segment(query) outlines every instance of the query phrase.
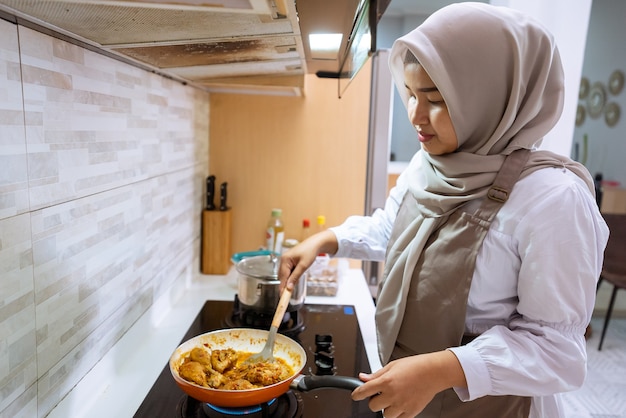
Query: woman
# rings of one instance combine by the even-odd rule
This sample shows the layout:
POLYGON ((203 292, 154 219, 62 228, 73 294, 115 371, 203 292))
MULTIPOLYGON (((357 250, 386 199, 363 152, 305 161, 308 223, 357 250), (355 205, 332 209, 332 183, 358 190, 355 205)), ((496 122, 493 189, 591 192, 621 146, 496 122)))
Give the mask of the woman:
POLYGON ((354 400, 367 399, 372 411, 383 411, 386 418, 407 417, 563 417, 557 393, 579 388, 585 378, 586 356, 584 333, 591 317, 608 231, 595 203, 593 179, 582 165, 551 152, 536 150, 545 134, 556 124, 563 106, 563 70, 553 37, 537 22, 515 10, 478 3, 458 3, 439 10, 416 29, 395 42, 390 55, 390 68, 422 147, 390 193, 384 209, 369 217, 349 217, 342 225, 313 236, 282 256, 279 276, 289 288, 321 251, 343 257, 385 260, 385 272, 376 306, 376 323, 380 358, 384 367, 372 374, 360 374, 365 383, 351 394, 354 400))

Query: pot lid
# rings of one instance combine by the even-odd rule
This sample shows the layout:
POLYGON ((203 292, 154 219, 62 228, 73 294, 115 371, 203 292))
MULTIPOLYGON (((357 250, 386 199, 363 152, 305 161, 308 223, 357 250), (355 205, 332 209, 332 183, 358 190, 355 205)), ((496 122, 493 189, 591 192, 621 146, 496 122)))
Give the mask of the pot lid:
POLYGON ((253 256, 244 258, 236 264, 236 268, 239 273, 249 276, 257 278, 276 280, 278 276, 278 265, 279 259, 273 255, 262 255, 260 256, 253 256))

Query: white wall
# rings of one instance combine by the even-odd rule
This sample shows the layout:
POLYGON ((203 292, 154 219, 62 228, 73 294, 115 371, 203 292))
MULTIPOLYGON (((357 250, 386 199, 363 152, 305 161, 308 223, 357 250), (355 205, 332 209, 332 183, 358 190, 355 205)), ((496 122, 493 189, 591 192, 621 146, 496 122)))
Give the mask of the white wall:
MULTIPOLYGON (((572 144, 579 82, 581 75, 588 23, 592 0, 491 0, 491 4, 506 6, 527 12, 541 21, 554 35, 563 60, 565 76, 566 92, 563 115, 557 125, 545 138, 542 147, 569 156, 572 144)), ((395 94, 393 115, 391 151, 398 161, 408 161, 418 148, 415 132, 407 119, 406 112, 397 94, 395 94)), ((415 16, 408 15, 401 17, 382 17, 378 32, 378 48, 390 48, 394 40, 419 25, 428 16, 415 16)))
POLYGON ((505 6, 526 12, 538 19, 551 31, 555 38, 563 63, 565 79, 565 99, 563 112, 560 120, 550 133, 545 137, 541 148, 546 149, 569 156, 572 145, 578 96, 579 85, 582 71, 587 31, 592 0, 492 0, 490 4, 505 6))
MULTIPOLYGON (((626 74, 626 32, 624 28, 626 21, 626 1, 620 0, 594 0, 592 8, 582 74, 589 79, 590 83, 602 82, 606 88, 611 73, 618 69, 626 74)), ((578 144, 579 153, 578 160, 584 163, 593 174, 602 173, 605 180, 620 182, 621 187, 626 187, 626 167, 624 160, 626 153, 626 86, 619 94, 613 95, 607 92, 607 103, 614 102, 621 108, 621 118, 615 126, 609 127, 606 123, 603 115, 596 119, 591 119, 588 114, 582 125, 574 127, 574 144, 578 144), (584 162, 582 138, 585 133, 588 137, 588 148, 587 157, 584 162)), ((585 106, 587 101, 581 99, 576 102, 585 106)))

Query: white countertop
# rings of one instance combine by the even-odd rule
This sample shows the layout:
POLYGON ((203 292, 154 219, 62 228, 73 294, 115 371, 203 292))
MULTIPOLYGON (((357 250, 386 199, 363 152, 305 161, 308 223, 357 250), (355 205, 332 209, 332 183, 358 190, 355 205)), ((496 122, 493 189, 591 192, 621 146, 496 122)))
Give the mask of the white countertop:
MULTIPOLYGON (((88 417, 93 418, 132 417, 166 364, 206 300, 233 300, 237 289, 236 272, 232 268, 228 275, 222 276, 199 275, 184 286, 178 286, 159 298, 152 306, 105 356, 49 414, 49 418, 88 417)), ((362 271, 358 269, 348 269, 342 278, 338 293, 333 297, 321 297, 307 296, 305 303, 354 305, 372 372, 381 367, 377 352, 374 318, 374 305, 362 271)))

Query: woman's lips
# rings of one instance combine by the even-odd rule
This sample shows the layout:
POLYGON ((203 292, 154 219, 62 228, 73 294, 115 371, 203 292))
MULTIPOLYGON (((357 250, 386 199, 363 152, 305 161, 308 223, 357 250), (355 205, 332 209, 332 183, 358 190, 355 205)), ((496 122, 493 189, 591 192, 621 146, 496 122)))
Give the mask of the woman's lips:
POLYGON ((429 134, 427 134, 423 132, 418 132, 418 138, 421 143, 425 143, 431 140, 434 136, 435 135, 429 134))

